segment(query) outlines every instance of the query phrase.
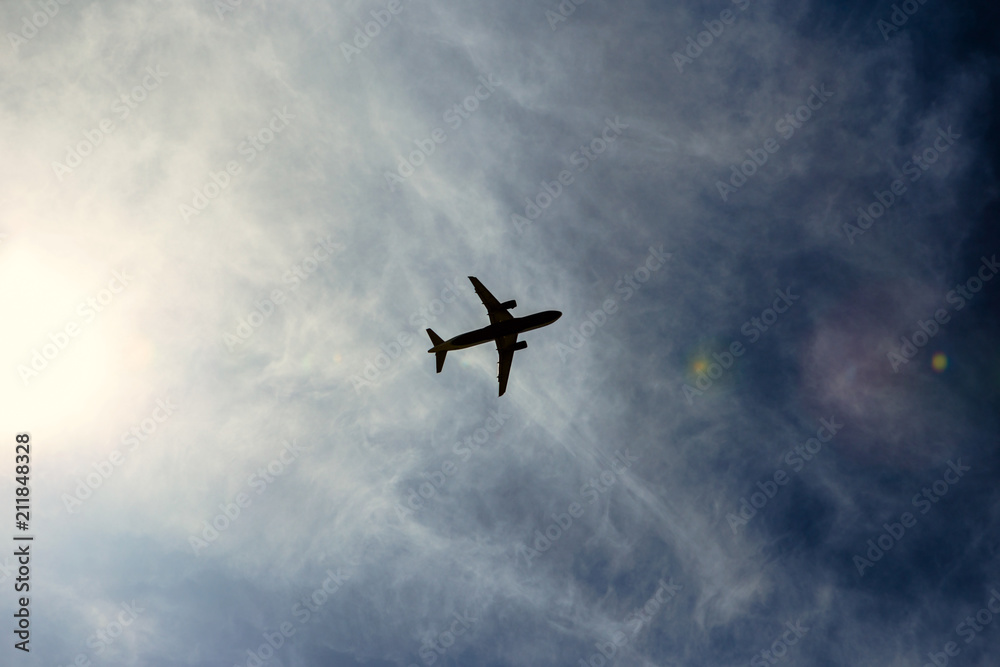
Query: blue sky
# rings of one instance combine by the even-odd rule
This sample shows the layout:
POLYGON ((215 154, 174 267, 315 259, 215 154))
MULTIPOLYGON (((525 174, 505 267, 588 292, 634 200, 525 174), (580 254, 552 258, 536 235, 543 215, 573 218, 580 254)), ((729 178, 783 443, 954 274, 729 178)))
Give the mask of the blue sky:
MULTIPOLYGON (((1000 388, 997 90, 996 9, 987 3, 600 2, 478 3, 455 1, 6 3, 2 6, 0 304, 8 315, 1 355, 2 437, 32 434, 32 652, 4 645, 4 664, 355 666, 652 665, 992 665, 1000 648, 997 459, 1000 388), (559 322, 524 335, 504 397, 497 398, 496 352, 490 345, 453 353, 436 375, 426 327, 448 338, 489 323, 467 277, 476 276, 517 315, 560 309, 559 322)), ((12 556, 0 557, 1 607, 9 620, 15 608, 12 556)), ((0 494, 14 495, 13 456, 3 463, 0 494)))

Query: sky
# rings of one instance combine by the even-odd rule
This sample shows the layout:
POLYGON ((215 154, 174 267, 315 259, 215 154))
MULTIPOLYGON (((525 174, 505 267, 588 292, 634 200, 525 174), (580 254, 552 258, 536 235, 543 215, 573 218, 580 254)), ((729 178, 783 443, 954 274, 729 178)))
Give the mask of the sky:
POLYGON ((0 559, 3 665, 193 665, 301 667, 548 666, 993 665, 1000 650, 1000 458, 1000 280, 997 8, 988 2, 568 1, 483 3, 454 0, 111 2, 35 0, 0 5, 0 311, 6 314, 0 349, 0 497, 30 489, 25 527, 11 519, 0 559), (468 278, 475 275, 516 316, 559 309, 561 320, 522 336, 505 396, 499 397, 493 344, 451 353, 437 375, 426 328, 447 339, 489 323, 468 278), (15 460, 18 433, 31 439, 27 462, 15 460), (25 576, 14 550, 28 548, 25 576))

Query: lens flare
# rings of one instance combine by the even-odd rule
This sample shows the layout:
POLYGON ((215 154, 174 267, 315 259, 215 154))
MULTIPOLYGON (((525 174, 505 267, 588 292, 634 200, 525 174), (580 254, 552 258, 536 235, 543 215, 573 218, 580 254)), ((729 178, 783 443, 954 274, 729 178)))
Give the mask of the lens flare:
POLYGON ((939 351, 934 353, 932 357, 931 364, 932 367, 935 372, 940 373, 947 369, 948 363, 948 358, 944 353, 939 351))

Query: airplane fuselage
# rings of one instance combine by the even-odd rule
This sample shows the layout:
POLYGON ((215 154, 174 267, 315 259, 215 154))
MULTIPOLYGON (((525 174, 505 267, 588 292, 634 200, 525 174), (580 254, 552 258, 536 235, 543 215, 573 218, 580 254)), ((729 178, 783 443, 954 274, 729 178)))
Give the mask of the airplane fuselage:
POLYGON ((486 327, 465 333, 437 345, 429 350, 429 352, 436 352, 457 350, 495 341, 504 337, 528 331, 546 326, 558 320, 562 315, 561 311, 549 310, 522 317, 516 317, 490 325, 486 327))

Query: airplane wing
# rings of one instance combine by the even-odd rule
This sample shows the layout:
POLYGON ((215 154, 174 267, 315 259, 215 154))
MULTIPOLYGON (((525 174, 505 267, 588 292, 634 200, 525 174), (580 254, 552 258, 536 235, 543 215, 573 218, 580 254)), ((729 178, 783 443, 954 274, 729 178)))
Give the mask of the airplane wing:
POLYGON ((476 277, 468 276, 482 302, 487 309, 490 319, 491 324, 512 319, 512 315, 508 311, 488 290, 476 277))
POLYGON ((517 341, 517 334, 505 336, 501 339, 497 339, 497 348, 499 356, 498 380, 499 382, 499 396, 502 396, 506 390, 509 375, 515 350, 515 344, 517 341))

